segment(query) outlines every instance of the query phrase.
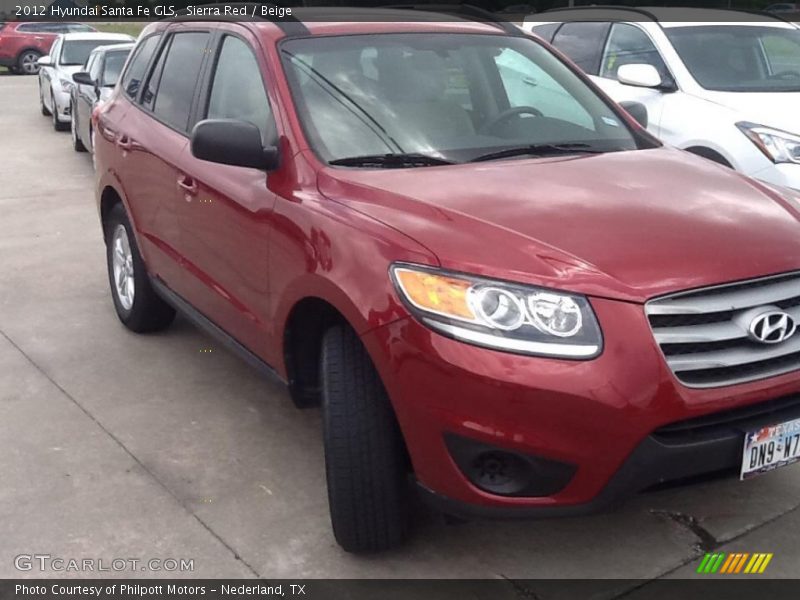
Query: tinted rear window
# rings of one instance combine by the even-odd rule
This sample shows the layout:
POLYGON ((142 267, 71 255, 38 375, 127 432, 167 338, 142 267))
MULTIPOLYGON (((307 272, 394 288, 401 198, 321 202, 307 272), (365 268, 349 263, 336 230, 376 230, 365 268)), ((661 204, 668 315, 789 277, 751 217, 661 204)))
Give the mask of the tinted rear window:
POLYGON ((148 65, 158 45, 160 38, 160 34, 148 36, 134 50, 135 53, 124 75, 122 82, 125 93, 131 98, 135 98, 140 87, 148 65))
POLYGON ((569 56, 586 73, 596 75, 599 70, 602 50, 610 27, 610 23, 577 22, 579 23, 566 23, 558 30, 553 41, 554 46, 569 56))
POLYGON ((195 89, 210 35, 204 32, 175 33, 168 49, 155 98, 153 112, 165 123, 183 131, 187 129, 189 116, 195 89))

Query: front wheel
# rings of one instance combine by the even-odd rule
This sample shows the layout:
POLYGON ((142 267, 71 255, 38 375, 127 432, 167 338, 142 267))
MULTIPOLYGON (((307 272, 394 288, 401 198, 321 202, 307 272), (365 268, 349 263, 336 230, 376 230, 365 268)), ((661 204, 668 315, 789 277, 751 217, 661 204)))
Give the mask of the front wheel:
POLYGON ((174 309, 163 301, 155 292, 151 285, 134 237, 131 226, 122 204, 116 204, 110 211, 105 227, 106 239, 108 275, 115 309, 120 321, 130 330, 140 333, 162 330, 169 326, 175 315, 174 309))
POLYGON ((376 370, 361 341, 351 328, 344 326, 336 326, 327 331, 323 339, 320 370, 322 387, 324 442, 329 505, 334 535, 338 543, 348 552, 373 552, 387 549, 397 545, 406 538, 409 525, 409 491, 408 478, 409 464, 402 436, 387 394, 376 370))
POLYGON ((78 118, 74 104, 71 104, 71 120, 70 125, 71 137, 73 148, 76 152, 86 152, 87 150, 80 138, 78 118))
POLYGON ((54 94, 51 91, 51 110, 53 127, 55 131, 64 131, 68 126, 60 121, 58 115, 58 106, 57 106, 54 94))
POLYGON ((41 85, 41 79, 39 82, 39 89, 40 109, 42 116, 50 116, 51 114, 50 110, 45 106, 43 91, 41 85))

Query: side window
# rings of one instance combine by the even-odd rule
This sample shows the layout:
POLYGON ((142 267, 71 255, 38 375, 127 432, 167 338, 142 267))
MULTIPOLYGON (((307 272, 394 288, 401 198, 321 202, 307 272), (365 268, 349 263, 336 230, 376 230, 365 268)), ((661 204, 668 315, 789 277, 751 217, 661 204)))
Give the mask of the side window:
POLYGON ((552 43, 588 74, 597 75, 599 70, 602 51, 610 25, 609 23, 584 22, 577 22, 573 23, 565 23, 557 32, 552 43))
POLYGON ((540 111, 542 116, 566 121, 591 130, 595 130, 594 119, 579 103, 576 99, 546 72, 525 56, 512 49, 505 49, 495 59, 510 107, 531 107, 540 111))
POLYGON ((532 32, 536 35, 544 39, 549 42, 551 42, 554 35, 561 25, 560 21, 559 23, 552 23, 532 26, 532 32))
POLYGON ((275 142, 276 130, 274 120, 262 80, 261 71, 255 56, 249 46, 239 38, 232 36, 225 36, 220 50, 213 78, 206 117, 212 119, 218 118, 237 119, 251 122, 259 128, 265 145, 275 142))
POLYGON ((206 32, 187 32, 174 34, 165 59, 154 103, 153 111, 155 115, 167 124, 181 130, 186 130, 195 89, 210 35, 206 32))
POLYGON ((140 86, 148 65, 160 39, 160 35, 156 34, 148 37, 139 44, 134 51, 134 55, 129 64, 123 77, 122 84, 123 89, 126 95, 131 98, 135 98, 140 86))
POLYGON ((800 73, 800 45, 783 35, 765 34, 761 39, 764 54, 768 63, 771 75, 778 76, 785 73, 789 75, 793 74, 800 73))
POLYGON ((92 58, 90 59, 91 63, 88 67, 88 71, 91 77, 95 81, 100 81, 101 77, 101 69, 103 61, 102 55, 98 53, 94 53, 92 58))
POLYGON ((612 27, 602 62, 600 76, 616 80, 619 67, 628 64, 647 64, 655 66, 664 81, 669 78, 668 70, 655 46, 647 34, 638 27, 630 24, 620 23, 615 23, 612 27))

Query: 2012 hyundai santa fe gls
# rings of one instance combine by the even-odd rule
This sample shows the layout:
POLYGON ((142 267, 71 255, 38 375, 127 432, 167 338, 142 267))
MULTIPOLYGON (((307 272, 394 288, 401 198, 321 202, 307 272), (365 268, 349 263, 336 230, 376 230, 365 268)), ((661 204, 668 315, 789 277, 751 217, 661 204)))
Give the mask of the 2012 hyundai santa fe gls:
POLYGON ((132 53, 114 95, 96 114, 97 191, 114 306, 124 325, 138 333, 165 328, 178 308, 254 364, 286 381, 298 406, 322 403, 329 501, 335 537, 347 551, 375 550, 396 544, 407 533, 410 482, 441 510, 455 515, 544 516, 595 510, 641 488, 702 473, 733 470, 744 477, 794 461, 800 454, 800 335, 794 335, 800 314, 800 196, 769 186, 695 156, 660 145, 567 61, 541 41, 512 28, 486 23, 176 22, 149 24, 132 53))

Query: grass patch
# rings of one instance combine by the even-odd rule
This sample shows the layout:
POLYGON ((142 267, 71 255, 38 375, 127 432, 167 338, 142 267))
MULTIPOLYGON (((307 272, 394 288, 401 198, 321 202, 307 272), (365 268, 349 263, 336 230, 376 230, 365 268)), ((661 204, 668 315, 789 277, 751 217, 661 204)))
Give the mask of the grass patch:
POLYGON ((112 33, 119 33, 131 35, 137 38, 140 33, 147 23, 143 22, 101 22, 97 23, 89 23, 91 26, 95 27, 98 31, 112 33))

